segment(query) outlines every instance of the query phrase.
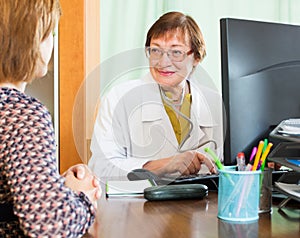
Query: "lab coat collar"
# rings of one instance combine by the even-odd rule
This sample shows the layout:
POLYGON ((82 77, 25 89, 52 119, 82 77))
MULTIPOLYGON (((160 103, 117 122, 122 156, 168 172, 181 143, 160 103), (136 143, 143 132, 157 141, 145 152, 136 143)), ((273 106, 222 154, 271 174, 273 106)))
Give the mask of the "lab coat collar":
MULTIPOLYGON (((152 77, 149 72, 143 79, 143 87, 141 88, 142 106, 142 121, 145 122, 160 120, 163 118, 163 114, 164 108, 160 93, 158 84, 156 82, 152 77)), ((195 83, 191 79, 190 86, 192 98, 191 111, 191 116, 194 122, 195 120, 200 127, 213 127, 215 124, 213 117, 213 115, 210 110, 209 105, 205 96, 203 92, 204 88, 195 83), (197 113, 197 115, 194 114, 197 113)))
POLYGON ((190 81, 190 88, 192 97, 191 112, 191 117, 195 117, 193 121, 197 121, 197 124, 201 127, 212 127, 216 124, 214 118, 213 119, 213 114, 210 109, 207 99, 204 94, 204 92, 205 88, 198 85, 192 81, 190 81), (198 115, 193 114, 196 112, 198 115))
POLYGON ((143 78, 144 85, 141 89, 142 105, 142 121, 145 122, 149 122, 153 121, 162 120, 164 107, 162 102, 158 84, 155 81, 152 77, 150 73, 143 78))
MULTIPOLYGON (((167 131, 171 131, 173 136, 167 137, 170 142, 174 145, 178 145, 172 126, 168 119, 167 113, 165 111, 163 103, 161 97, 158 85, 152 77, 151 74, 147 74, 143 79, 144 87, 141 88, 142 108, 141 114, 142 113, 141 117, 143 123, 148 122, 152 122, 161 120, 164 125, 169 129, 167 131)), ((194 128, 186 142, 183 145, 181 149, 191 148, 198 145, 201 140, 205 135, 203 128, 212 127, 214 124, 212 116, 210 112, 208 103, 204 95, 199 87, 193 83, 191 83, 192 104, 191 109, 191 118, 194 123, 194 128)))

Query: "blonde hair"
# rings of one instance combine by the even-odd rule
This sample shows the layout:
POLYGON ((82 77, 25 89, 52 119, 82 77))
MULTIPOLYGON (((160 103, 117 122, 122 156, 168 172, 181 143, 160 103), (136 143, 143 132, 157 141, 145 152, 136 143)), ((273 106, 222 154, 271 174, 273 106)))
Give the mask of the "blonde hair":
POLYGON ((37 62, 42 60, 40 53, 40 45, 42 41, 52 33, 60 17, 61 13, 59 0, 5 0, 0 2, 0 82, 16 82, 20 81, 31 82, 34 78, 37 66, 37 62))

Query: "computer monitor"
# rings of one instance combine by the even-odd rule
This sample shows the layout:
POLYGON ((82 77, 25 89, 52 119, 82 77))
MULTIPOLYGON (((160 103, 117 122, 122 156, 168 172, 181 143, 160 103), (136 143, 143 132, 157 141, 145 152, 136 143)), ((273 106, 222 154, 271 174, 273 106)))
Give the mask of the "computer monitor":
POLYGON ((225 135, 224 154, 224 165, 231 165, 236 163, 236 156, 238 152, 243 151, 246 156, 246 161, 248 160, 253 147, 258 145, 259 141, 267 137, 272 129, 284 119, 291 118, 300 117, 300 26, 294 25, 228 18, 220 19, 221 40, 222 94, 225 110, 224 117, 224 131, 225 135))

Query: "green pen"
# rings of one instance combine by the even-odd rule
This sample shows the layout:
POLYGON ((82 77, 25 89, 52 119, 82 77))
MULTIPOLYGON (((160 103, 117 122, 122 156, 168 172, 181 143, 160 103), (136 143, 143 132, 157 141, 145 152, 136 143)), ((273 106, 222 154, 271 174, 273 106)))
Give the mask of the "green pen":
POLYGON ((262 152, 263 154, 266 149, 268 144, 268 139, 264 139, 264 144, 262 152))
POLYGON ((204 151, 208 153, 212 158, 214 161, 216 165, 219 170, 223 170, 224 168, 223 164, 221 162, 218 158, 216 154, 211 149, 207 147, 208 148, 204 148, 204 151))
MULTIPOLYGON (((216 165, 219 170, 223 170, 224 168, 223 164, 221 162, 217 156, 214 152, 214 151, 207 147, 208 148, 204 148, 204 151, 210 155, 214 161, 216 165)), ((235 186, 235 184, 231 178, 228 173, 225 173, 225 176, 229 179, 229 183, 230 182, 232 186, 235 186)))

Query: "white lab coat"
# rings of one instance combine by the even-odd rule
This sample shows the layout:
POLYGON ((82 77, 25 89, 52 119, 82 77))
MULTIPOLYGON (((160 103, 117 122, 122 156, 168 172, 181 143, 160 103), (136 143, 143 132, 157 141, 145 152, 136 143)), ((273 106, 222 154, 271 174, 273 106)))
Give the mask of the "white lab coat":
MULTIPOLYGON (((197 86, 190 80, 192 100, 191 109, 191 120, 193 123, 193 128, 188 139, 180 149, 172 125, 164 108, 159 89, 159 88, 149 72, 143 79, 127 81, 116 86, 109 92, 101 98, 100 106, 94 127, 91 145, 92 158, 89 161, 89 166, 96 175, 100 177, 113 176, 123 176, 133 169, 140 168, 148 161, 173 156, 181 151, 190 149, 208 140, 212 139, 216 141, 218 145, 218 154, 222 160, 222 150, 223 146, 222 131, 221 96, 217 93, 207 88, 201 88, 197 86)), ((204 146, 214 148, 214 144, 211 143, 204 146)))

